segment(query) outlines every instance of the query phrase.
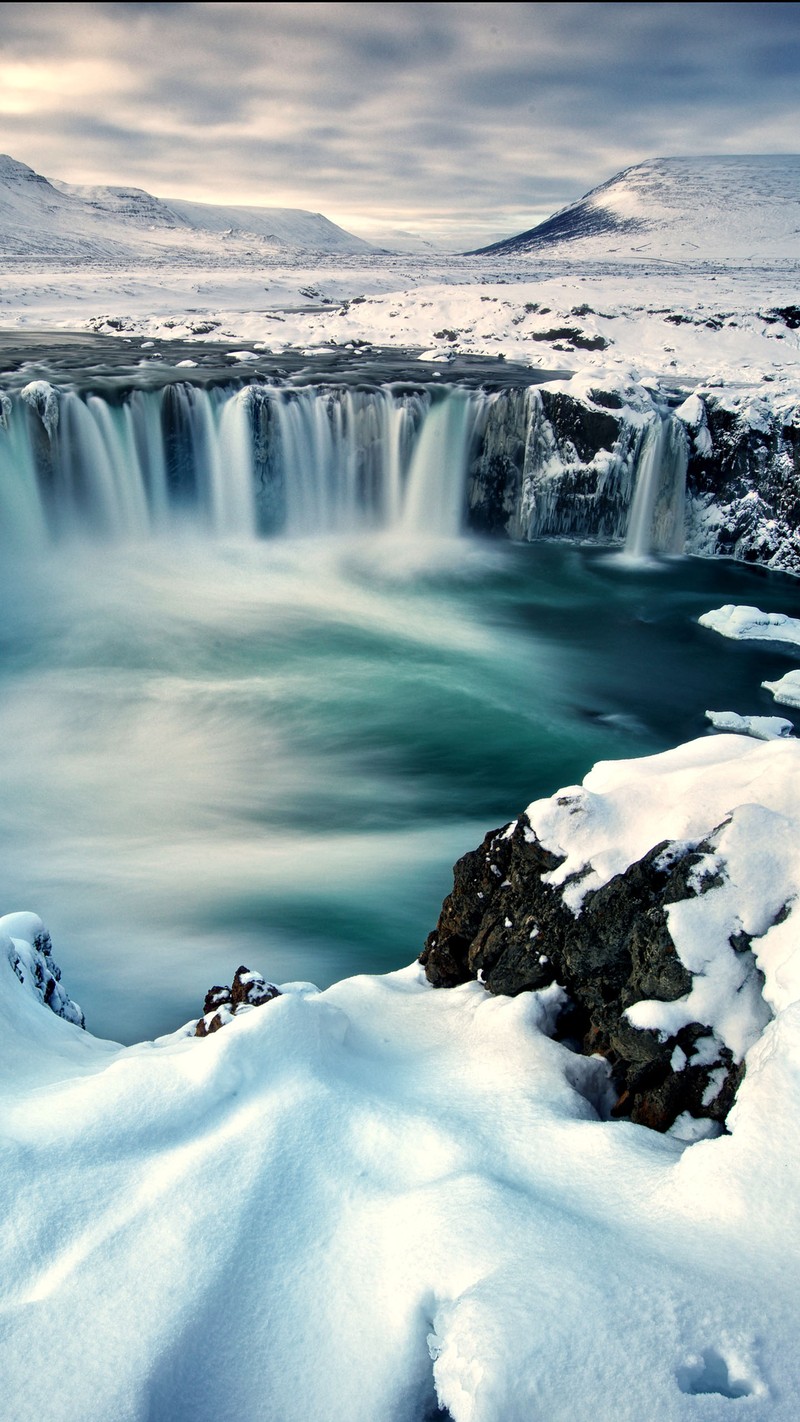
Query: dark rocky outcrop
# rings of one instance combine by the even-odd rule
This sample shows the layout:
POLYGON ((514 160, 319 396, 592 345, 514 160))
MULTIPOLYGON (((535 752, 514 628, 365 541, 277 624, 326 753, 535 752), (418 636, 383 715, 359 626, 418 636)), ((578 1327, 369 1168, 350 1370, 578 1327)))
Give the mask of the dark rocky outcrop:
POLYGON ((260 1006, 281 995, 279 989, 273 984, 268 982, 259 974, 241 965, 236 971, 231 986, 213 986, 205 996, 203 1016, 198 1020, 194 1036, 205 1037, 218 1030, 229 1022, 243 1010, 260 1006))
POLYGON ((733 408, 711 391, 704 396, 706 438, 693 438, 687 474, 687 525, 689 550, 766 564, 796 573, 800 567, 800 407, 779 408, 761 397, 743 408, 733 408))
POLYGON ((642 424, 632 423, 620 397, 613 392, 593 391, 590 403, 558 390, 534 386, 526 391, 506 391, 492 405, 472 455, 467 482, 468 523, 477 531, 525 539, 541 537, 574 537, 609 542, 624 540, 635 479, 635 465, 642 438, 642 424))
MULTIPOLYGON (((711 1023, 689 1023, 671 1037, 632 1026, 625 1011, 641 1000, 673 1001, 689 993, 693 978, 679 958, 668 929, 667 906, 714 888, 714 877, 698 877, 697 867, 710 851, 711 843, 655 845, 642 859, 598 889, 587 892, 577 915, 564 901, 564 888, 544 878, 564 861, 540 844, 525 817, 487 835, 479 849, 465 855, 455 866, 453 890, 444 903, 437 927, 429 936, 420 959, 434 987, 449 987, 478 977, 491 993, 513 995, 558 983, 566 989, 570 1004, 561 1016, 558 1033, 584 1052, 602 1054, 610 1063, 618 1098, 613 1113, 664 1132, 683 1112, 724 1122, 744 1069, 714 1037, 711 1023)), ((747 951, 747 944, 731 943, 733 951, 747 951)))

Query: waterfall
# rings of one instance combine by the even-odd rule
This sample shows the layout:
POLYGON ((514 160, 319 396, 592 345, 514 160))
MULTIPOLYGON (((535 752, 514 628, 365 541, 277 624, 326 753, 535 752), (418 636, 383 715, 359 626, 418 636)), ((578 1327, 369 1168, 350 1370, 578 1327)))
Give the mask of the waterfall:
POLYGON ((198 527, 218 536, 253 537, 256 524, 252 422, 245 392, 202 391, 179 385, 153 391, 134 390, 121 400, 54 390, 38 381, 5 406, 4 428, 0 428, 0 539, 17 547, 83 533, 106 538, 136 540, 173 530, 177 521, 189 516, 198 527))
POLYGON ((641 418, 619 419, 578 406, 560 426, 559 410, 533 387, 496 391, 386 384, 377 388, 251 384, 210 389, 176 381, 159 388, 77 393, 36 380, 12 397, 0 393, 0 544, 23 549, 79 535, 120 541, 169 536, 186 526, 207 537, 235 540, 282 532, 293 536, 385 529, 407 538, 457 536, 463 525, 524 539, 553 536, 614 542, 626 537, 626 551, 635 557, 682 550, 687 444, 684 426, 673 418, 652 418, 641 435, 641 418))
POLYGON ((657 417, 647 426, 636 467, 636 479, 625 544, 626 555, 635 558, 644 558, 654 551, 677 553, 683 550, 685 487, 688 453, 688 442, 683 424, 671 417, 657 417))
POLYGON ((0 539, 18 546, 84 534, 102 538, 135 540, 169 533, 187 524, 214 538, 252 538, 258 533, 285 532, 296 535, 383 528, 411 534, 455 535, 461 528, 469 452, 487 397, 481 391, 288 387, 255 384, 233 389, 206 389, 182 383, 106 395, 59 390, 39 380, 0 405, 0 539))

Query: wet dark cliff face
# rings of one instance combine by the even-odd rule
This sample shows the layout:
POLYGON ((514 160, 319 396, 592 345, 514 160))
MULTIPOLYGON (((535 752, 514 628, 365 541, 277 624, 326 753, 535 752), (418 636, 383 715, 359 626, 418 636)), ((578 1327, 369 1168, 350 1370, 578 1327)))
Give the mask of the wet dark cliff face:
POLYGON ((597 408, 560 392, 533 390, 504 392, 489 408, 483 432, 471 459, 467 489, 468 523, 474 530, 524 539, 544 536, 593 538, 604 542, 622 539, 625 535, 632 492, 635 460, 642 432, 625 417, 626 412, 597 408))
MULTIPOLYGON (((683 1112, 724 1123, 743 1071, 706 1023, 690 1022, 671 1037, 631 1025, 625 1011, 641 1000, 675 1001, 691 991, 693 977, 679 959, 668 928, 667 906, 714 889, 717 879, 697 877, 696 867, 710 850, 710 840, 693 845, 661 843, 598 890, 588 892, 577 915, 563 902, 565 885, 554 886, 545 877, 564 861, 543 847, 525 817, 487 835, 480 847, 464 856, 455 866, 453 891, 445 901, 436 929, 429 935, 420 960, 433 987, 450 987, 478 977, 490 993, 513 995, 559 983, 569 998, 557 1031, 581 1052, 602 1054, 610 1063, 617 1100, 612 1112, 664 1132, 683 1112)), ((731 943, 731 952, 748 953, 748 942, 731 943)))

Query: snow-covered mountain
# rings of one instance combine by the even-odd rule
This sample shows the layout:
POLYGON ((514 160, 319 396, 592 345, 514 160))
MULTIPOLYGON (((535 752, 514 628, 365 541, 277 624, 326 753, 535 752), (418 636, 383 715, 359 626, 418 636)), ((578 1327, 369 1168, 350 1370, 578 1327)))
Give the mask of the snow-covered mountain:
POLYGON ((734 155, 655 159, 630 167, 530 230, 480 250, 486 252, 580 259, 746 260, 800 259, 800 155, 734 155))
POLYGON ((290 248, 318 252, 369 253, 370 244, 349 233, 320 214, 298 209, 224 206, 158 198, 140 189, 128 187, 78 186, 43 177, 23 163, 7 155, 0 155, 0 250, 3 256, 39 259, 112 258, 157 260, 160 255, 223 254, 227 249, 238 254, 243 244, 270 251, 290 248))

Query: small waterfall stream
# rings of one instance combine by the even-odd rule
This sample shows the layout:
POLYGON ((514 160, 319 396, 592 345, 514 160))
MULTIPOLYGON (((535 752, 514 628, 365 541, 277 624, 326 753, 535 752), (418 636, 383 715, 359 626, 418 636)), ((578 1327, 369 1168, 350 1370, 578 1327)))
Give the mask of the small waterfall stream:
POLYGON ((683 552, 686 474, 688 455, 688 443, 684 426, 672 417, 655 417, 648 426, 643 439, 636 468, 636 480, 625 543, 625 552, 628 557, 642 560, 653 552, 678 553, 683 552))

